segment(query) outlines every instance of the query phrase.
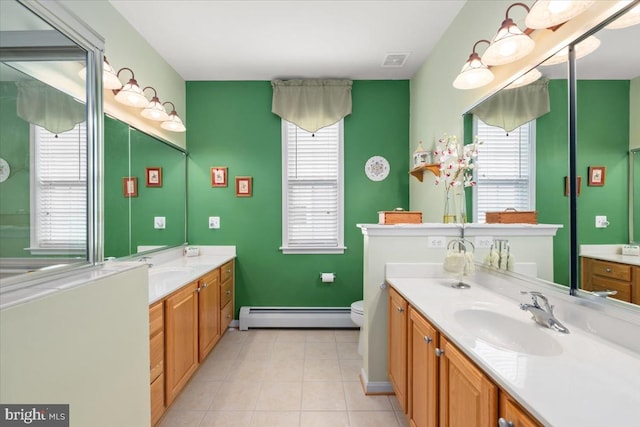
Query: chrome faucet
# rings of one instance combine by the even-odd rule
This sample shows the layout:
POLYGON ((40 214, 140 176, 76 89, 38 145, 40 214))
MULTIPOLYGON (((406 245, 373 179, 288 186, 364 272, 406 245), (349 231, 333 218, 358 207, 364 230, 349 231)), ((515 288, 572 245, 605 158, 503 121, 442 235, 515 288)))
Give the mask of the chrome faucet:
POLYGON ((550 305, 547 298, 542 293, 535 291, 521 291, 521 294, 529 294, 532 300, 532 304, 520 304, 520 308, 525 311, 529 311, 536 323, 559 332, 565 333, 569 333, 569 330, 556 319, 553 314, 553 306, 550 305), (542 301, 543 306, 540 305, 539 300, 542 301))

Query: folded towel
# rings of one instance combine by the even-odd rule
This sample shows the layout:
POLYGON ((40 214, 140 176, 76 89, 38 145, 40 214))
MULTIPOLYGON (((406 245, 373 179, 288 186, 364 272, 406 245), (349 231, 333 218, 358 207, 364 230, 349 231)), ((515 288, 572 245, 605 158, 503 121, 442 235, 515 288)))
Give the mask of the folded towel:
POLYGON ((464 272, 466 260, 464 253, 451 250, 448 250, 443 265, 444 270, 451 273, 460 274, 464 272))
POLYGON ((472 275, 475 271, 475 267, 473 253, 471 252, 466 252, 465 255, 465 261, 464 270, 463 274, 469 276, 467 275, 472 275))

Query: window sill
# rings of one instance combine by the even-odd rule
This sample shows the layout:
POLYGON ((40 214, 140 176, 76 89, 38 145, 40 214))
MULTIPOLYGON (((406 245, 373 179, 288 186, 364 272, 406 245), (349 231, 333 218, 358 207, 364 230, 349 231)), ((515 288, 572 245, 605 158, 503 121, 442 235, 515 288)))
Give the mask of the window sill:
POLYGON ((33 255, 79 255, 86 256, 86 248, 45 248, 31 247, 29 248, 24 248, 28 251, 33 255))
POLYGON ((343 246, 338 247, 334 247, 330 248, 324 247, 279 247, 283 254, 344 254, 344 252, 347 248, 343 246))

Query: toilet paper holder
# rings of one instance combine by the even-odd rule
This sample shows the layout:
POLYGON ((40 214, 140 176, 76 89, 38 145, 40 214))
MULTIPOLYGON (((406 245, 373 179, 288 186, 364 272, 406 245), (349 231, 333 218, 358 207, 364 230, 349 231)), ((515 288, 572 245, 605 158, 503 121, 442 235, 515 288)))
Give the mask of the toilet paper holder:
POLYGON ((320 273, 320 280, 324 283, 333 283, 335 280, 336 274, 332 272, 330 273, 320 273))

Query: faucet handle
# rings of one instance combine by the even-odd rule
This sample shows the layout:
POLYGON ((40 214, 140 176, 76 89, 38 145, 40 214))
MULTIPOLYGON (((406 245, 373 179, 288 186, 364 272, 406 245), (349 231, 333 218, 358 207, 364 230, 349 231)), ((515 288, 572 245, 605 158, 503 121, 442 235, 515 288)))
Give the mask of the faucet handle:
POLYGON ((520 291, 522 295, 523 294, 528 294, 531 296, 532 300, 534 306, 538 308, 542 308, 538 301, 538 297, 544 303, 545 307, 549 313, 549 314, 553 314, 553 309, 554 307, 549 304, 548 300, 545 295, 544 296, 541 292, 535 291, 520 291))

